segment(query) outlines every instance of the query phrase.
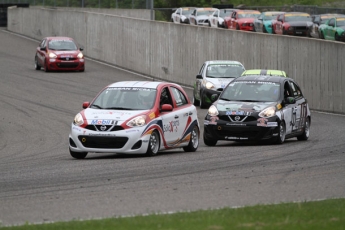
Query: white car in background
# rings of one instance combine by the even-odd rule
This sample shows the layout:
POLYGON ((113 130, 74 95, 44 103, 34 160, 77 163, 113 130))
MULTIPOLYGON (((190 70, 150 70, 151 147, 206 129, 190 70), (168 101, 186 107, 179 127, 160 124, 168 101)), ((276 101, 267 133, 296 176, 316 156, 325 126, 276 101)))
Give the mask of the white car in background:
POLYGON ((171 22, 179 24, 182 23, 189 24, 189 16, 193 11, 194 7, 179 7, 181 8, 177 8, 171 16, 171 22))
POLYGON ((217 9, 215 8, 195 8, 189 18, 190 23, 188 24, 194 25, 198 25, 209 26, 209 16, 214 13, 217 9))
POLYGON ((224 28, 224 18, 226 17, 230 17, 234 9, 217 9, 214 13, 209 16, 209 25, 210 27, 219 28, 224 28))

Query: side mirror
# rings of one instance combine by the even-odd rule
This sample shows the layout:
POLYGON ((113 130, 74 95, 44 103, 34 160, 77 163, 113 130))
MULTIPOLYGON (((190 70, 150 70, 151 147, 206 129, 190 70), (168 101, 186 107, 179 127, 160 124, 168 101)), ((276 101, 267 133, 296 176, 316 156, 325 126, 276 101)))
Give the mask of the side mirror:
POLYGON ((89 107, 90 103, 91 102, 84 102, 82 106, 83 109, 85 109, 89 107))
POLYGON ((288 98, 284 98, 286 99, 284 100, 286 104, 295 104, 296 102, 295 98, 293 97, 286 97, 288 98))
POLYGON ((202 76, 203 75, 197 75, 196 78, 199 79, 203 79, 202 76))
POLYGON ((46 47, 41 47, 40 50, 42 51, 46 50, 46 47))
POLYGON ((79 50, 82 51, 85 49, 81 47, 80 46, 79 50))
POLYGON ((161 110, 162 112, 171 111, 173 110, 173 108, 171 104, 163 104, 161 108, 161 110))
POLYGON ((217 99, 218 101, 219 95, 217 94, 212 94, 210 100, 211 98, 212 103, 216 101, 217 99))

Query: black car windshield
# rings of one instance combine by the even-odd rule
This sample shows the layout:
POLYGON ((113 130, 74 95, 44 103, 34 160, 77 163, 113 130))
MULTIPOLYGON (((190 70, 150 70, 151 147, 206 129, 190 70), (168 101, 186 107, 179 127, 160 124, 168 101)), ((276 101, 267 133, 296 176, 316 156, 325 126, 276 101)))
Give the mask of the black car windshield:
POLYGON ((235 78, 241 76, 242 72, 243 74, 244 69, 241 65, 235 64, 211 64, 207 66, 206 75, 207 77, 214 78, 235 78))
POLYGON ((77 50, 77 47, 73 41, 69 40, 50 40, 48 44, 48 48, 51 50, 77 50))
POLYGON ((278 101, 280 93, 280 84, 278 83, 267 81, 233 81, 225 88, 220 97, 220 99, 231 101, 250 101, 269 102, 273 102, 278 101))
POLYGON ((147 88, 129 87, 110 87, 102 91, 100 95, 95 99, 90 108, 102 109, 119 110, 145 110, 150 109, 153 107, 156 96, 156 89, 147 88))

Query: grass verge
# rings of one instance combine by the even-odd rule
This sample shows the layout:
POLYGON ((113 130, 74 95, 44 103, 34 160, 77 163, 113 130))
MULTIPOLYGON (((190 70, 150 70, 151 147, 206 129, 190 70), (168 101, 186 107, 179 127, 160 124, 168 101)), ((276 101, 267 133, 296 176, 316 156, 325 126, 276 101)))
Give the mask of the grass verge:
POLYGON ((235 229, 271 229, 304 230, 308 229, 313 230, 318 229, 341 230, 345 229, 345 198, 333 199, 319 201, 292 203, 286 203, 270 205, 260 205, 237 208, 226 208, 215 210, 205 210, 183 213, 182 212, 171 214, 155 214, 143 216, 128 217, 110 218, 99 220, 92 220, 80 221, 76 220, 68 222, 60 222, 36 225, 27 224, 21 226, 3 227, 0 229, 22 230, 55 230, 59 229, 90 230, 100 229, 105 230, 167 230, 212 230, 235 229))

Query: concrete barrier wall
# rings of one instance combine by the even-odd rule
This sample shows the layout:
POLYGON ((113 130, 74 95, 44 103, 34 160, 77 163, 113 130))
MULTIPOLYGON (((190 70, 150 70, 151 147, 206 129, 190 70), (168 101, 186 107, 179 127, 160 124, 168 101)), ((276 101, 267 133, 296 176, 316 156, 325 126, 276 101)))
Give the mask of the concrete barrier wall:
POLYGON ((156 79, 176 82, 181 84, 190 86, 194 84, 196 75, 205 60, 236 60, 242 62, 247 69, 256 68, 265 68, 285 70, 291 78, 297 80, 309 102, 312 109, 345 114, 345 94, 343 90, 345 86, 345 67, 344 63, 345 43, 340 43, 308 38, 273 35, 185 25, 178 25, 172 23, 144 20, 90 12, 76 12, 72 14, 68 11, 47 9, 15 8, 8 10, 8 30, 38 39, 53 35, 62 35, 72 37, 85 48, 84 52, 86 56, 106 62, 150 76, 156 79))

